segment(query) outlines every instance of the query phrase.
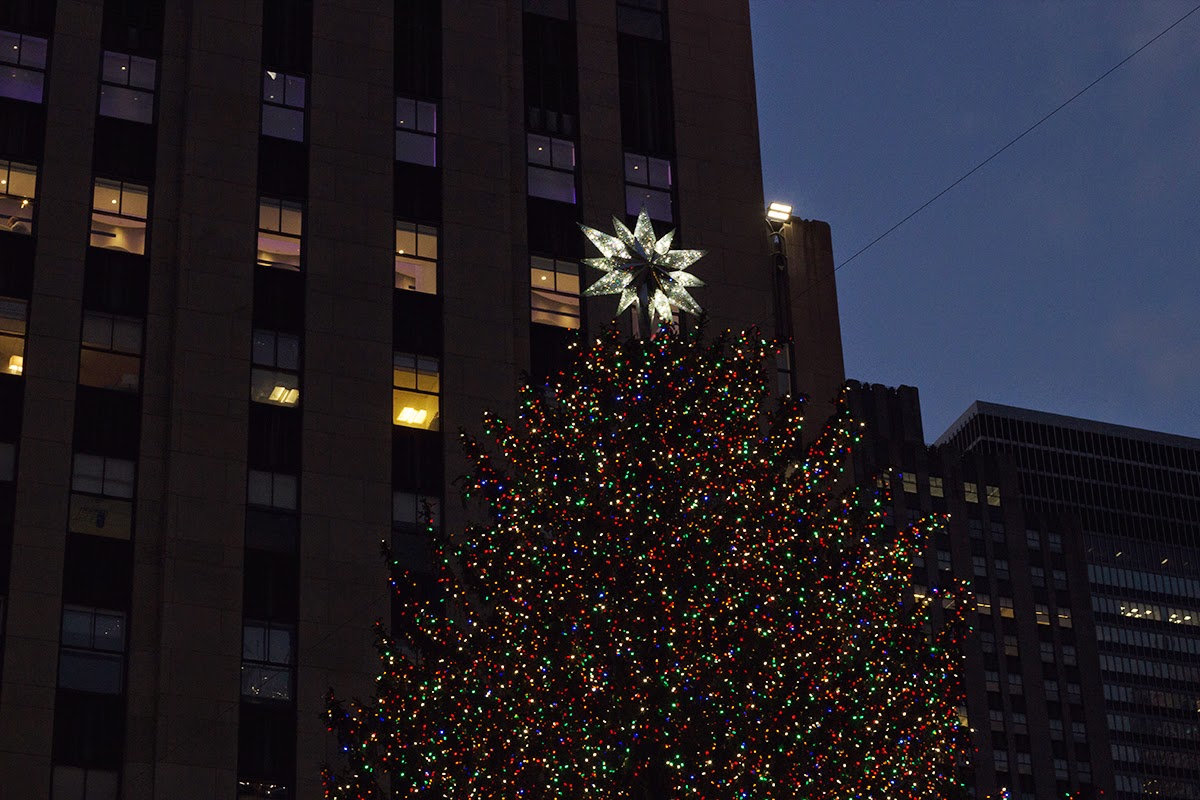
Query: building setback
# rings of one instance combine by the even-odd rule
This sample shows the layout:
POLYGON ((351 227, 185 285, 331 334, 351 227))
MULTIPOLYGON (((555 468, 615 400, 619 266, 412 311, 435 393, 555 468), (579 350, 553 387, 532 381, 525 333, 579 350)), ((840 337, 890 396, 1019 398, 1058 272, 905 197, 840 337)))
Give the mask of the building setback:
POLYGON ((989 403, 975 403, 932 447, 925 446, 916 388, 853 384, 850 399, 868 431, 856 462, 856 477, 864 480, 883 473, 890 484, 891 515, 898 526, 932 512, 950 514, 945 531, 935 536, 914 568, 914 594, 920 598, 956 579, 968 581, 975 605, 963 672, 968 705, 961 710, 973 731, 975 752, 969 778, 979 798, 996 796, 1003 788, 1021 800, 1105 796, 1133 800, 1149 797, 1189 800, 1200 798, 1198 758, 1200 691, 1200 441, 989 403))
MULTIPOLYGON (((0 595, 4 611, 0 684, 0 780, 5 796, 71 798, 315 797, 320 763, 336 756, 319 718, 327 686, 366 696, 377 668, 369 625, 389 612, 379 541, 420 565, 426 556, 416 517, 427 500, 441 525, 461 526, 460 504, 444 502, 463 466, 453 433, 476 426, 484 409, 510 412, 521 373, 545 376, 561 368, 571 328, 594 332, 612 318, 612 297, 580 303, 581 222, 608 230, 610 214, 632 215, 644 204, 661 229, 678 227, 677 243, 710 251, 695 271, 709 286, 699 297, 714 329, 758 324, 774 333, 778 281, 765 226, 747 2, 719 0, 459 0, 7 0, 0 4, 0 595)), ((819 292, 794 291, 833 268, 827 225, 791 224, 794 331, 832 324, 811 394, 828 399, 842 378, 832 281, 819 292)))

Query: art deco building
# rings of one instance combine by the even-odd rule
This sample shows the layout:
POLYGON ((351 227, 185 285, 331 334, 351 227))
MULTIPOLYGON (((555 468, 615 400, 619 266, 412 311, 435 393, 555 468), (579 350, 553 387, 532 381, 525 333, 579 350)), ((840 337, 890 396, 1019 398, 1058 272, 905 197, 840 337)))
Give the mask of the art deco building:
POLYGON ((1200 799, 1197 743, 1200 739, 1200 485, 1200 440, 986 403, 976 403, 930 448, 924 444, 917 389, 855 384, 851 399, 869 431, 856 467, 860 477, 888 475, 895 525, 931 512, 950 514, 945 532, 935 536, 914 569, 914 593, 920 598, 955 578, 969 582, 974 602, 966 651, 964 715, 972 729, 976 753, 970 777, 978 797, 996 797, 1003 788, 1020 800, 1051 800, 1062 796, 1200 799))
MULTIPOLYGON (((0 21, 0 643, 0 796, 65 800, 316 797, 319 766, 334 750, 319 718, 326 688, 366 695, 376 668, 370 624, 389 613, 380 541, 420 565, 426 546, 415 525, 418 506, 430 500, 441 524, 459 526, 463 514, 447 482, 463 470, 454 435, 488 410, 509 411, 521 374, 546 375, 560 368, 572 330, 595 331, 612 317, 611 298, 580 302, 581 221, 600 228, 645 206, 661 228, 678 227, 680 244, 710 251, 694 271, 709 285, 697 295, 716 329, 788 320, 801 331, 833 319, 829 348, 836 346, 836 308, 797 307, 781 317, 775 298, 780 282, 765 227, 747 1, 686 0, 1 0, 0 21)), ((797 222, 789 235, 795 287, 833 270, 827 225, 797 222)), ((839 344, 818 362, 826 386, 801 386, 824 400, 842 380, 839 344)))

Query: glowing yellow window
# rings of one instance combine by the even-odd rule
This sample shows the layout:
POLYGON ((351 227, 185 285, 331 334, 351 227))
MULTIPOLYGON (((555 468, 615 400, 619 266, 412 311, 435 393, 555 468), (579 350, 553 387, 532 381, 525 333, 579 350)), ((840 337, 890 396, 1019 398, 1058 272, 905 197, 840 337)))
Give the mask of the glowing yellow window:
POLYGON ((393 371, 393 423, 402 426, 438 431, 440 423, 439 403, 440 375, 438 359, 409 353, 395 353, 393 371))

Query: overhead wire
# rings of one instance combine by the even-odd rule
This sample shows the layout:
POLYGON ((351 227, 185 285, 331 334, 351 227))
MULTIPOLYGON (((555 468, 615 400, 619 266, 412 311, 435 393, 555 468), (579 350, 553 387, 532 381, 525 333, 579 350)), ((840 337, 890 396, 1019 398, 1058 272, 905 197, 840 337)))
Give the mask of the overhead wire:
POLYGON ((964 181, 1050 119, 1161 38, 1200 9, 1200 5, 1197 5, 1077 92, 951 183, 835 267, 834 272, 839 271, 964 181))

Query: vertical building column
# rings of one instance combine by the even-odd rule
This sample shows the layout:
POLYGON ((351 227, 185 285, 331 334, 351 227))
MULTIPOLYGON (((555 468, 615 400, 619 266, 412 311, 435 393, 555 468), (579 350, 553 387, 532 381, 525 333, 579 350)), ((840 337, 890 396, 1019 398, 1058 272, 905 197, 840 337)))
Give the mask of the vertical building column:
MULTIPOLYGON (((525 227, 524 136, 520 58, 521 4, 499 0, 480 0, 470 3, 447 3, 443 8, 443 92, 445 109, 442 117, 443 211, 443 245, 442 264, 444 307, 443 430, 449 432, 446 450, 446 475, 450 480, 467 470, 453 433, 460 427, 477 432, 485 409, 508 414, 513 404, 511 399, 498 409, 496 398, 514 398, 519 364, 527 364, 528 342, 523 337, 518 348, 514 329, 528 330, 528 304, 516 302, 514 291, 528 292, 528 264, 523 240, 525 227)), ((446 503, 449 530, 461 530, 463 521, 458 503, 446 503)))
MULTIPOLYGON (((231 797, 235 794, 242 643, 241 604, 252 290, 257 212, 256 170, 262 86, 260 77, 261 3, 242 0, 215 0, 193 14, 184 4, 169 3, 164 40, 177 43, 186 38, 187 63, 165 62, 160 160, 181 157, 180 172, 159 169, 159 185, 178 179, 178 189, 165 188, 155 218, 177 214, 175 251, 156 254, 150 299, 148 372, 156 361, 169 372, 169 386, 147 385, 147 413, 165 413, 167 470, 160 520, 141 516, 138 532, 138 569, 134 599, 135 617, 155 601, 161 610, 154 622, 133 630, 132 669, 141 669, 157 650, 156 708, 131 695, 130 790, 144 796, 174 800, 231 797), (158 717, 153 752, 140 739, 140 729, 153 723, 141 711, 158 717), (145 779, 145 761, 154 758, 152 786, 131 782, 145 779), (145 562, 161 551, 161 569, 148 571, 145 562), (169 353, 153 343, 157 334, 169 338, 169 353), (162 540, 154 541, 150 526, 161 525, 162 540), (174 261, 174 283, 163 273, 174 261), (169 83, 168 66, 179 84, 169 83)), ((143 439, 143 453, 153 449, 152 427, 143 439)))
POLYGON ((4 793, 22 797, 49 797, 54 708, 61 619, 61 594, 72 454, 72 425, 79 355, 83 269, 90 220, 93 123, 97 98, 101 7, 99 0, 58 0, 45 98, 48 105, 45 154, 38 187, 37 245, 24 368, 25 396, 15 512, 10 591, 0 712, 0 774, 5 776, 4 793))
POLYGON ((765 224, 750 31, 749 4, 719 0, 667 3, 670 38, 678 180, 678 222, 685 232, 687 246, 708 249, 710 254, 692 270, 707 286, 694 294, 710 318, 709 327, 713 334, 728 327, 740 330, 753 322, 765 328, 771 324, 771 264, 765 224))
POLYGON ((391 394, 394 222, 388 200, 392 194, 394 150, 393 37, 392 14, 377 3, 354 9, 334 0, 315 0, 313 8, 313 81, 311 86, 309 202, 306 223, 306 319, 302 414, 300 588, 296 705, 297 727, 297 774, 294 798, 319 795, 319 765, 336 759, 337 744, 320 722, 324 692, 333 684, 340 694, 369 698, 379 666, 371 627, 388 609, 387 574, 379 543, 389 537, 391 514, 391 394))
POLYGON ((815 438, 824 422, 833 412, 845 375, 838 308, 831 229, 827 223, 794 218, 784 229, 787 245, 790 296, 781 300, 791 306, 792 331, 780 333, 793 336, 795 361, 794 366, 796 387, 808 396, 806 436, 815 438))

